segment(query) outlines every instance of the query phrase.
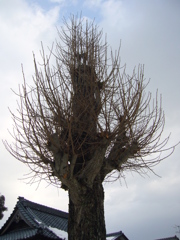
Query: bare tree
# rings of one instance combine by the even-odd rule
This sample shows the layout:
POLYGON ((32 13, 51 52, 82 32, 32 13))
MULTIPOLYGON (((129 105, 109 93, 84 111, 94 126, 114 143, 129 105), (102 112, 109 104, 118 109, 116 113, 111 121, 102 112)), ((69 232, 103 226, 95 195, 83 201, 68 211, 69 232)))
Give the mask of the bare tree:
POLYGON ((49 181, 58 186, 61 181, 61 187, 69 192, 69 220, 68 235, 70 240, 81 239, 106 239, 106 233, 104 215, 104 200, 103 181, 115 171, 119 172, 119 177, 123 176, 124 171, 128 170, 142 173, 148 170, 153 171, 153 167, 164 158, 160 155, 165 149, 168 139, 161 140, 164 124, 164 116, 161 106, 161 99, 157 94, 155 100, 151 101, 151 94, 144 92, 147 84, 144 78, 144 71, 143 66, 139 66, 137 72, 134 70, 131 76, 125 73, 125 68, 120 67, 119 49, 114 55, 111 50, 110 58, 108 58, 108 46, 106 40, 102 42, 102 31, 93 23, 85 22, 80 18, 72 16, 69 22, 64 19, 64 26, 59 33, 60 40, 56 45, 55 51, 51 51, 47 57, 42 46, 42 53, 43 67, 38 67, 34 56, 35 75, 33 87, 28 86, 24 76, 24 83, 19 91, 19 102, 17 115, 11 112, 14 122, 14 129, 12 135, 14 139, 14 144, 5 143, 8 150, 15 158, 28 165, 34 174, 33 182, 37 178, 49 181), (50 56, 55 57, 56 63, 51 67, 50 56))

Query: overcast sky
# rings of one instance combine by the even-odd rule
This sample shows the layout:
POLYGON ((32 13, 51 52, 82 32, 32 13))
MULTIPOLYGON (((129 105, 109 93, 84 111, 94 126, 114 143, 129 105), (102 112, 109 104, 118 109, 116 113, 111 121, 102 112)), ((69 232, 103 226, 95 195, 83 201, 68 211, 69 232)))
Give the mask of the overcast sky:
MULTIPOLYGON (((32 82, 31 76, 34 73, 32 51, 38 58, 42 40, 45 47, 50 46, 57 37, 56 27, 61 27, 63 15, 67 18, 72 14, 82 11, 82 15, 90 19, 95 19, 97 24, 107 33, 109 46, 116 50, 121 39, 121 64, 127 64, 127 72, 131 73, 134 67, 140 63, 145 65, 145 77, 151 80, 147 90, 155 93, 157 88, 163 97, 163 107, 166 118, 166 123, 163 138, 172 133, 168 146, 175 144, 180 141, 180 110, 179 106, 180 100, 180 0, 174 0, 105 0, 89 0, 85 1, 69 0, 0 0, 0 98, 1 102, 0 107, 1 114, 0 121, 0 138, 12 141, 7 129, 12 130, 12 120, 8 108, 16 112, 16 97, 11 89, 18 90, 18 85, 23 83, 21 64, 23 64, 27 82, 32 82)), ((107 232, 123 231, 130 240, 150 240, 177 235, 175 225, 180 225, 180 146, 177 147, 173 155, 153 169, 160 177, 150 174, 144 178, 136 174, 127 173, 125 179, 115 183, 105 184, 105 211, 107 232)), ((68 197, 66 192, 42 182, 40 186, 36 184, 29 185, 24 178, 28 177, 29 169, 10 155, 6 150, 4 146, 0 141, 0 193, 5 195, 8 210, 0 224, 2 226, 11 213, 17 201, 17 196, 22 196, 30 200, 68 212, 68 197)))

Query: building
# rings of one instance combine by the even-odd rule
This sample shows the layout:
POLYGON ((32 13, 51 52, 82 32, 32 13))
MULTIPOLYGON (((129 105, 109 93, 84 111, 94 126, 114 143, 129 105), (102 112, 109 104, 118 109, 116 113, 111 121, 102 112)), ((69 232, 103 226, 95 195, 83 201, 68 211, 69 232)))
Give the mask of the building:
MULTIPOLYGON (((0 240, 20 240, 24 239, 31 240, 44 240, 61 239, 59 240, 67 239, 68 214, 68 213, 38 204, 25 199, 23 197, 19 197, 16 205, 12 213, 9 218, 4 225, 0 230, 0 240)), ((107 240, 129 240, 121 231, 115 233, 107 234, 107 240)))
POLYGON ((111 233, 106 235, 106 239, 109 240, 129 240, 124 234, 121 230, 120 232, 111 233))
POLYGON ((173 237, 164 238, 160 239, 155 239, 158 240, 179 240, 179 239, 176 235, 173 237))
POLYGON ((7 240, 26 239, 30 240, 37 239, 35 240, 63 239, 67 234, 68 214, 64 212, 35 203, 27 200, 20 196, 16 205, 12 213, 9 218, 1 229, 0 232, 0 240, 7 240))

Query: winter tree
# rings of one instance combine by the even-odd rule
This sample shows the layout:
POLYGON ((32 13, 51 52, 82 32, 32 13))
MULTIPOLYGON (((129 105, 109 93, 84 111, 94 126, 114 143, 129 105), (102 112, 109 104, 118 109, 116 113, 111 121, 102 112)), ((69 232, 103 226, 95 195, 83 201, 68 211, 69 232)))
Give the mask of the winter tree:
POLYGON ((3 212, 8 210, 7 209, 5 206, 5 197, 4 196, 0 194, 0 221, 2 219, 4 215, 3 212))
POLYGON ((151 93, 146 93, 147 82, 145 81, 143 65, 130 75, 126 74, 126 68, 120 66, 119 48, 115 53, 109 52, 108 44, 103 39, 103 33, 94 22, 89 23, 81 18, 72 16, 69 21, 64 20, 64 25, 59 32, 59 39, 56 43, 55 50, 50 50, 50 55, 46 55, 42 46, 42 66, 38 65, 34 56, 35 73, 33 78, 34 86, 29 86, 24 76, 24 82, 19 91, 18 113, 11 112, 14 122, 14 128, 12 134, 14 140, 13 144, 5 143, 8 150, 15 158, 28 165, 34 174, 33 179, 37 178, 46 180, 59 187, 69 192, 69 213, 68 236, 69 240, 98 239, 106 239, 106 234, 104 214, 104 199, 103 182, 109 179, 114 172, 119 172, 117 178, 123 177, 125 171, 133 171, 141 173, 148 171, 153 171, 153 167, 162 160, 161 152, 165 150, 168 138, 162 140, 161 136, 164 128, 164 116, 161 105, 161 99, 157 94, 155 99, 151 100, 151 93), (50 64, 51 58, 55 58, 55 65, 50 64))

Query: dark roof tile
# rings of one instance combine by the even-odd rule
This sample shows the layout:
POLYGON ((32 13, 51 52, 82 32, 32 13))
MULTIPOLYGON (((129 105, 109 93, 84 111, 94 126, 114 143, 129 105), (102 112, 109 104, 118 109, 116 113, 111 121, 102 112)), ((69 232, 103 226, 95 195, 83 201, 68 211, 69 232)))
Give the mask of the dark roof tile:
POLYGON ((0 236, 0 239, 3 240, 16 240, 27 239, 31 237, 36 235, 38 230, 36 229, 24 229, 20 231, 13 231, 6 234, 2 236, 0 236))
POLYGON ((128 238, 124 235, 125 234, 121 231, 118 232, 110 233, 106 235, 107 239, 108 240, 108 239, 115 240, 128 240, 128 238))
POLYGON ((179 240, 179 238, 175 235, 174 237, 170 237, 166 238, 156 239, 157 240, 179 240))
POLYGON ((19 200, 16 205, 13 212, 7 221, 4 225, 0 230, 0 240, 13 240, 28 239, 38 234, 47 238, 52 239, 62 239, 55 234, 55 233, 51 231, 48 227, 55 228, 67 232, 68 218, 68 214, 64 212, 32 202, 21 197, 19 197, 19 200), (18 225, 16 228, 16 219, 17 215, 25 224, 18 225))

